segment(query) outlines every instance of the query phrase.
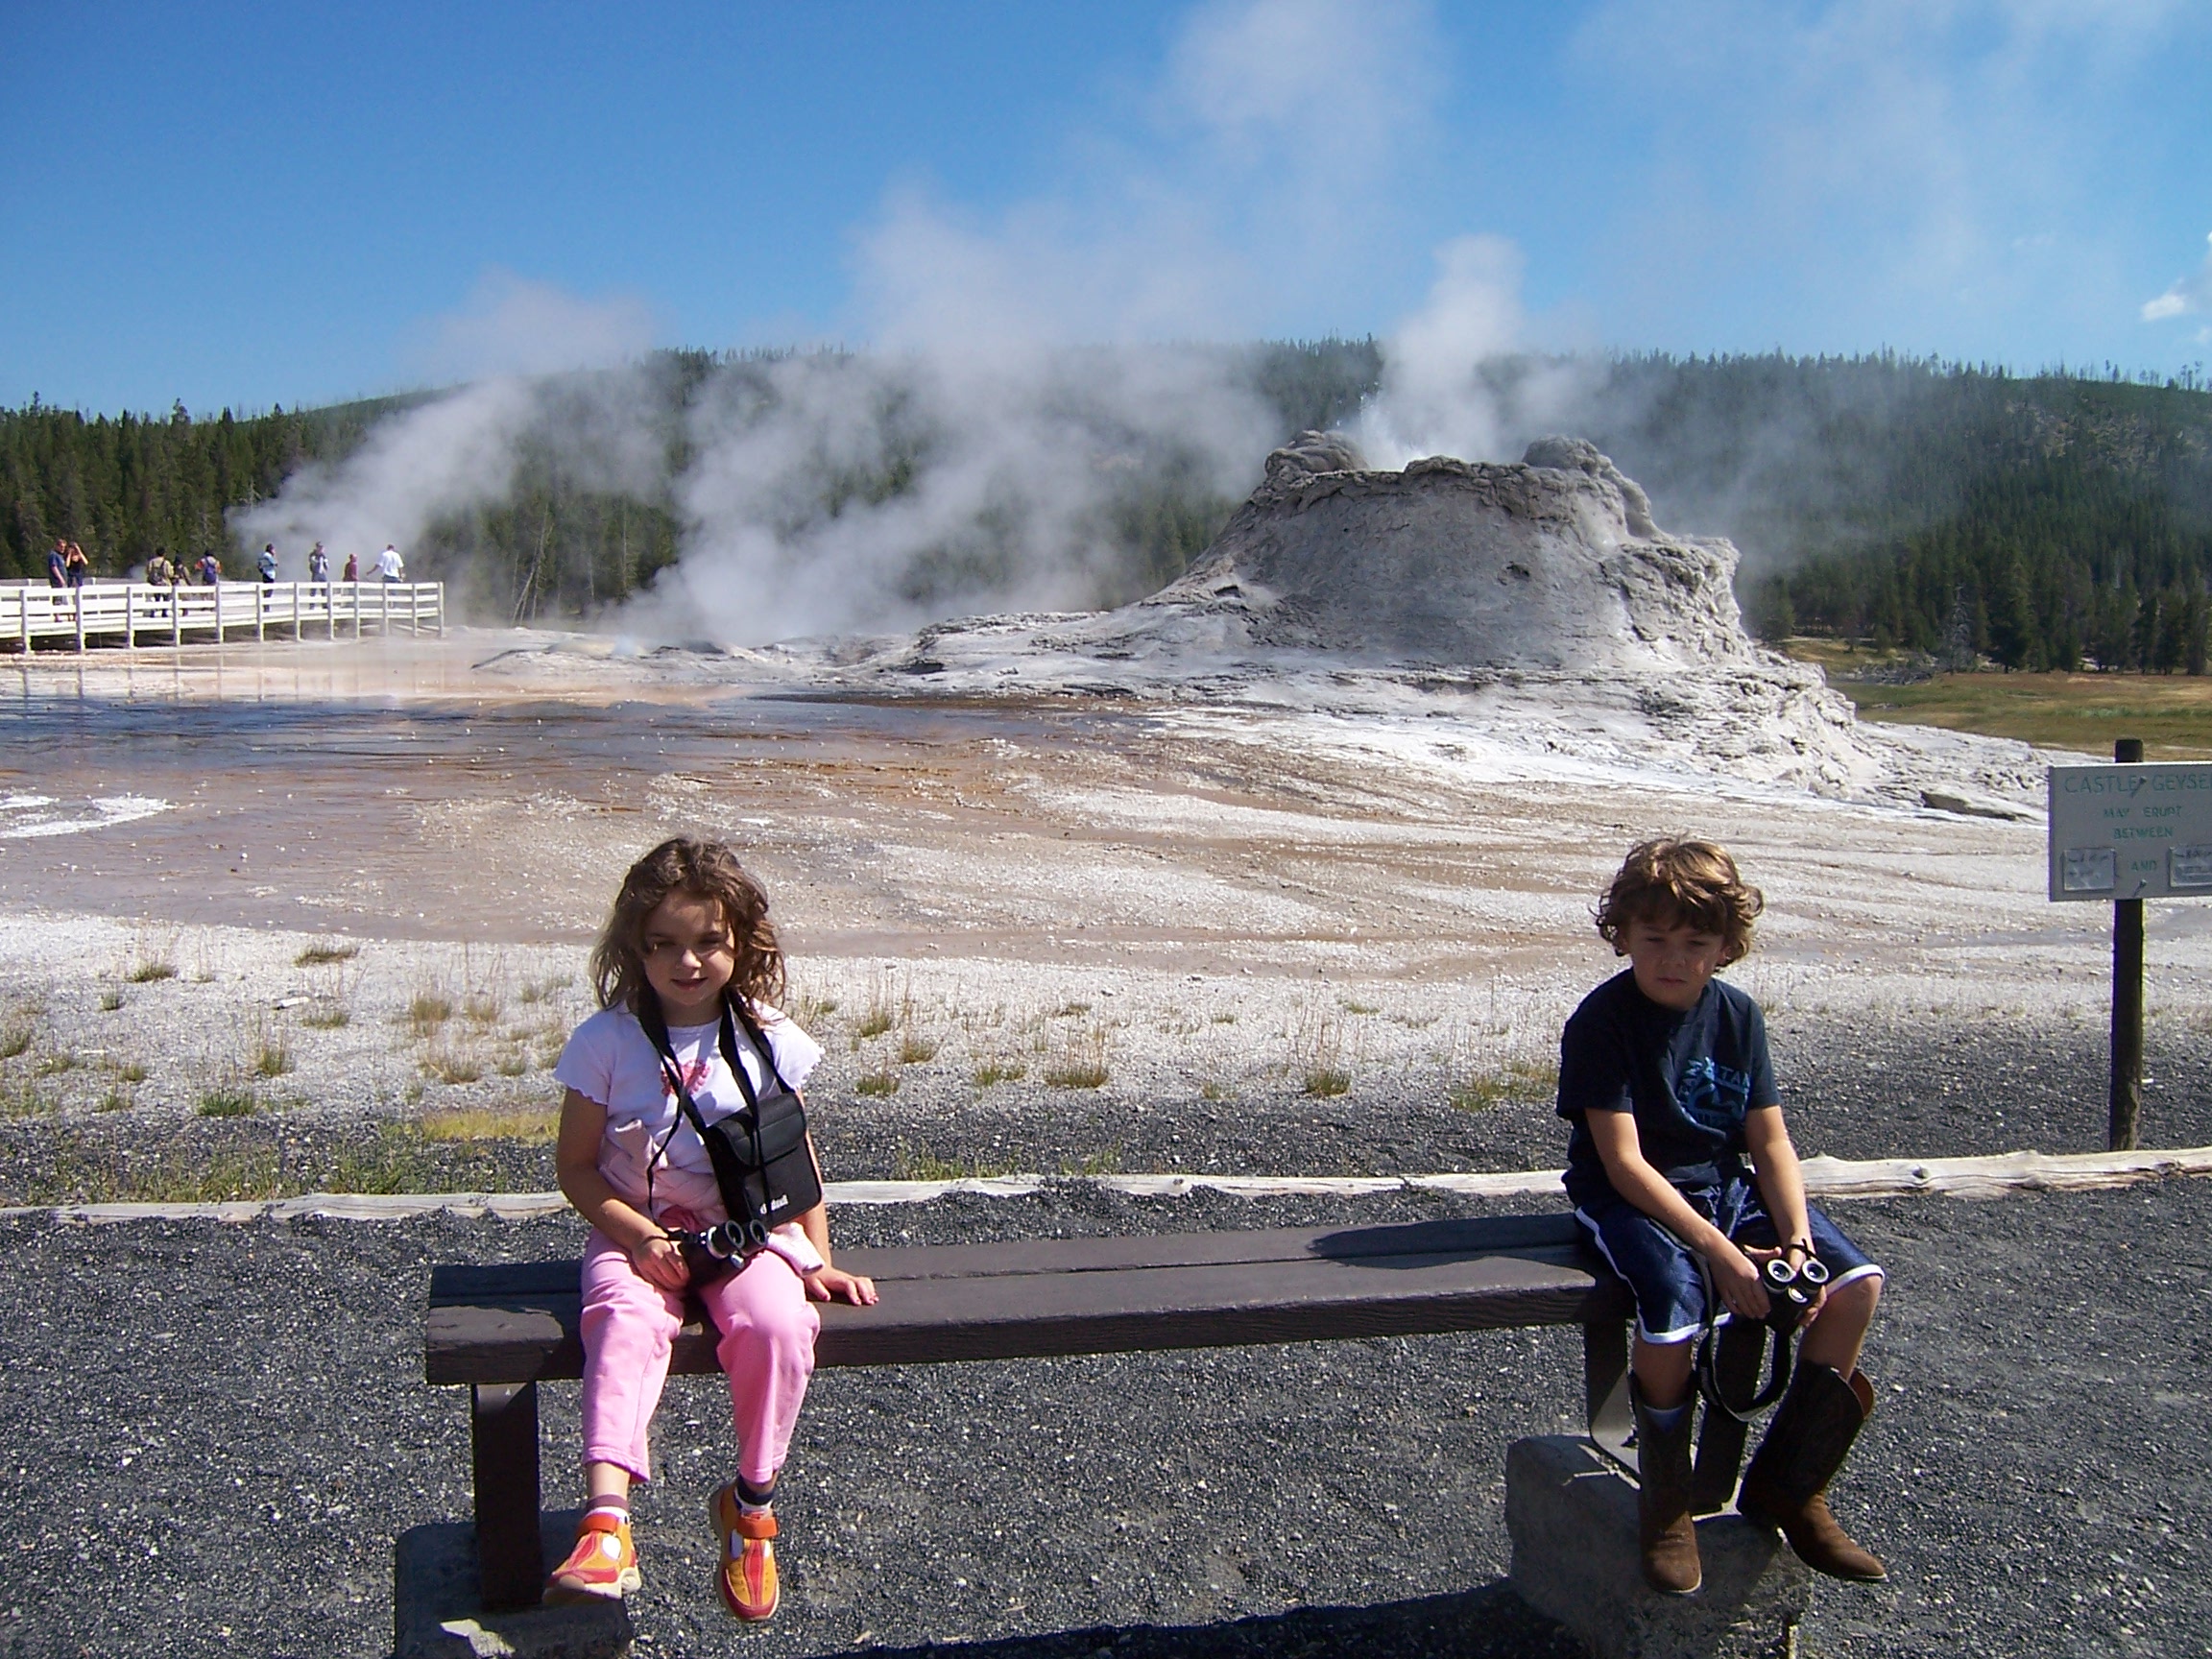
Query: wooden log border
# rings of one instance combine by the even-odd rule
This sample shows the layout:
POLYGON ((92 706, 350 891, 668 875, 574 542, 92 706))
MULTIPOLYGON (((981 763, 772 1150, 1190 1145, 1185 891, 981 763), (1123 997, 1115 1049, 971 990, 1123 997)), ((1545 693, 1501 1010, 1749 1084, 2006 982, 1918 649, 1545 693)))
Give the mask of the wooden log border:
MULTIPOLYGON (((2010 1153, 1960 1158, 1854 1160, 1816 1157, 1803 1160, 1807 1191, 1826 1201, 1937 1194, 1962 1198, 1993 1198, 2012 1192, 2112 1190, 2156 1181, 2212 1175, 2212 1146, 2077 1154, 2010 1153)), ((1055 1188, 1094 1187, 1131 1196, 1166 1199, 1211 1192, 1255 1199, 1286 1196, 1370 1196, 1411 1191, 1436 1191, 1498 1197, 1564 1197, 1560 1171, 1437 1173, 1383 1177, 1283 1177, 1185 1174, 1065 1177, 1025 1174, 937 1181, 829 1182, 825 1190, 831 1206, 926 1203, 953 1193, 1013 1199, 1055 1188)), ((311 1216, 362 1220, 400 1220, 440 1213, 521 1219, 567 1212, 567 1200, 557 1192, 368 1194, 313 1193, 287 1199, 204 1203, 115 1203, 0 1209, 0 1218, 41 1216, 62 1223, 95 1224, 205 1218, 234 1222, 311 1216)))

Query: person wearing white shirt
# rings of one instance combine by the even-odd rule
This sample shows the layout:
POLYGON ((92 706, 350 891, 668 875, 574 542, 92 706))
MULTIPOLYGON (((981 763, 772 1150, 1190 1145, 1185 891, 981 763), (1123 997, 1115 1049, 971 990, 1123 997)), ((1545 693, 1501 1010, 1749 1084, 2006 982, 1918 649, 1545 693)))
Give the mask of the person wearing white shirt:
POLYGON ((380 579, 387 584, 399 583, 405 579, 404 563, 394 544, 388 543, 385 549, 378 555, 374 568, 380 579))

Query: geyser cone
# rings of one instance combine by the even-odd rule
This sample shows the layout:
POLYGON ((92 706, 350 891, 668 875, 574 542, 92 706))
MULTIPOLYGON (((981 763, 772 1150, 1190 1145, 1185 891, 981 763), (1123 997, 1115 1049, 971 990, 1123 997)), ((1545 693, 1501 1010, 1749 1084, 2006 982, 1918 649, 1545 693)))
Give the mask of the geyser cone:
POLYGON ((1469 463, 1442 457, 1414 461, 1402 471, 1368 470, 1349 438, 1310 432, 1270 456, 1264 480, 1194 566, 1149 603, 1240 610, 1252 643, 1393 661, 1544 670, 1644 670, 1748 664, 1760 655, 1743 630, 1730 585, 1738 554, 1728 541, 1671 538, 1653 525, 1645 493, 1586 441, 1540 439, 1518 464, 1469 463))

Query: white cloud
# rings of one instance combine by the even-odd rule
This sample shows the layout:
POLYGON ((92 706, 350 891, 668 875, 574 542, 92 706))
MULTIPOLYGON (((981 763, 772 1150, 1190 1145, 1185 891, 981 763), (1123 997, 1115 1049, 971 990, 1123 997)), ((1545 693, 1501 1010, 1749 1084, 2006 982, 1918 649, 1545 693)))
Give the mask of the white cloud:
MULTIPOLYGON (((2212 309, 2212 252, 2208 252, 2202 266, 2194 276, 2177 280, 2167 291, 2142 305, 2140 315, 2142 322, 2154 322, 2212 309)), ((2205 337, 2201 332, 2197 337, 2200 344, 2205 337)), ((2212 235, 2207 235, 2207 242, 2212 245, 2212 235)))
POLYGON ((432 322, 407 353, 419 373, 433 380, 463 381, 504 375, 535 375, 614 367, 634 360, 652 348, 656 331, 652 307, 638 296, 615 295, 594 301, 497 267, 485 270, 463 306, 432 322))

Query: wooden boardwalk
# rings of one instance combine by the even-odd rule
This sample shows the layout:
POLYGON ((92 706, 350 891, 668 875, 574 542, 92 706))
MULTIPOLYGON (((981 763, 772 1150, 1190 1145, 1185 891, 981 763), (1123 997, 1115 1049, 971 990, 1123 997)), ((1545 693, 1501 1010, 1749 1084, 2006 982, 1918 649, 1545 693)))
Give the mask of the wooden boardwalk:
POLYGON ((135 647, 217 642, 250 634, 253 638, 362 637, 365 633, 389 635, 401 628, 411 635, 445 632, 444 583, 289 583, 226 582, 213 586, 167 586, 95 581, 72 589, 33 583, 0 584, 0 648, 28 653, 41 644, 85 650, 94 645, 135 647))

